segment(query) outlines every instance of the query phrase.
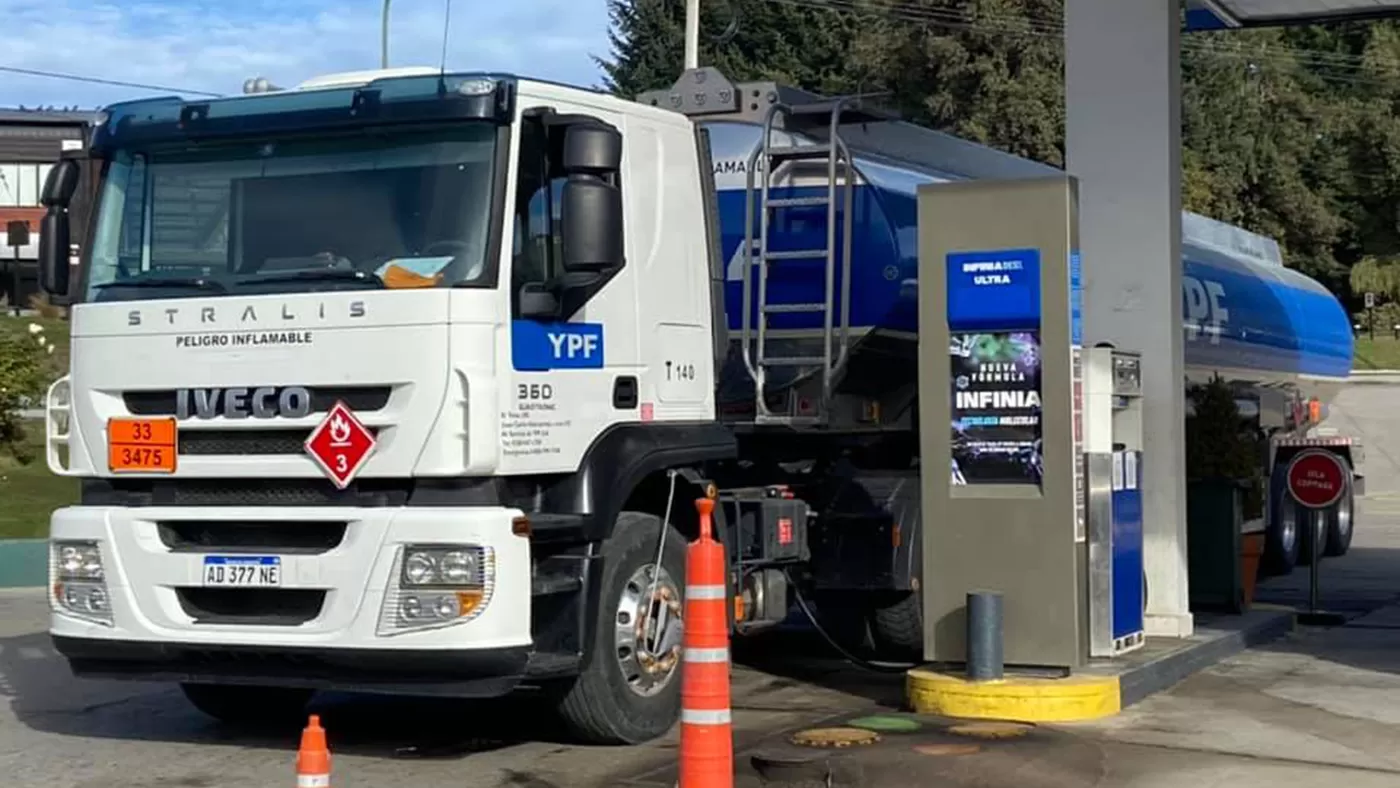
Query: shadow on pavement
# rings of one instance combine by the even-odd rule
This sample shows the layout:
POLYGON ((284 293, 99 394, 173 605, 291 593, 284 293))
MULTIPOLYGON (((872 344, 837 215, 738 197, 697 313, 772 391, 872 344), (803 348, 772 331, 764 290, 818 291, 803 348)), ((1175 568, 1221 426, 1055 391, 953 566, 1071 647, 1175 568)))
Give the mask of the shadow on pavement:
MULTIPOLYGON (((1400 674, 1400 607, 1400 549, 1374 547, 1353 547, 1345 556, 1326 559, 1321 563, 1319 579, 1320 608, 1347 616, 1346 624, 1334 627, 1299 627, 1293 636, 1261 646, 1257 650, 1267 652, 1307 655, 1333 663, 1362 670, 1400 674)), ((1309 599, 1309 567, 1298 566, 1290 575, 1270 579, 1262 583, 1256 594, 1256 601, 1306 610, 1309 599)))
MULTIPOLYGON (((171 685, 72 678, 65 661, 54 651, 45 632, 0 639, 0 695, 10 698, 10 713, 23 726, 37 732, 68 737, 185 744, 214 744, 293 753, 305 718, 250 729, 219 724, 188 705, 179 689, 171 685)), ((321 715, 334 754, 382 759, 458 759, 522 745, 542 757, 598 749, 575 744, 539 694, 523 691, 509 698, 480 701, 323 693, 306 710, 321 715)), ((789 714, 812 720, 831 716, 837 707, 868 708, 877 703, 897 705, 902 698, 902 676, 865 675, 840 660, 808 659, 819 646, 802 634, 782 633, 756 641, 734 675, 733 703, 737 734, 745 715, 756 721, 789 714)), ((675 760, 675 732, 669 738, 618 751, 618 773, 634 774, 667 766, 675 760)), ((546 788, 550 785, 523 763, 506 784, 546 788)), ((741 739, 752 741, 772 733, 761 724, 744 732, 741 739)))
MULTIPOLYGON (((36 731, 76 737, 114 738, 145 741, 221 742, 250 747, 295 750, 304 719, 275 722, 249 729, 218 724, 187 705, 178 689, 170 685, 83 680, 72 677, 65 662, 52 649, 47 634, 33 634, 0 640, 0 694, 11 698, 11 713, 24 725, 36 731)), ((360 696, 327 693, 317 697, 307 709, 322 716, 335 751, 381 757, 448 757, 496 749, 527 741, 566 744, 567 736, 533 698, 478 702, 360 696)))
MULTIPOLYGON (((733 655, 738 664, 773 677, 768 683, 775 689, 811 684, 857 697, 884 709, 903 709, 905 697, 904 689, 905 669, 873 671, 849 662, 837 652, 815 631, 803 628, 761 633, 733 642, 733 655)), ((736 695, 732 703, 736 710, 758 699, 736 695)))

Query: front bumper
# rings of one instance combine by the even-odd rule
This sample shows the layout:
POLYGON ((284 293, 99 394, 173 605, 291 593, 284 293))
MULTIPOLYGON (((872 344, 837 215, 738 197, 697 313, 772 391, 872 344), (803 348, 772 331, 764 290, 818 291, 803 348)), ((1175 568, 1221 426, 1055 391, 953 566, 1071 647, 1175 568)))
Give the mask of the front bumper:
POLYGON ((521 512, 499 507, 440 508, 82 507, 59 509, 51 520, 51 539, 96 542, 102 558, 111 620, 102 622, 75 615, 54 601, 49 632, 77 675, 157 680, 204 681, 479 696, 507 693, 524 676, 531 651, 531 555, 529 538, 513 534, 512 522, 521 512), (451 624, 408 631, 385 629, 385 617, 397 608, 399 564, 404 544, 471 543, 489 549, 493 571, 486 596, 474 616, 451 624), (282 580, 276 589, 209 589, 202 586, 204 555, 241 553, 279 556, 282 580), (243 543, 235 547, 217 542, 230 526, 243 529, 243 543), (262 543, 249 548, 246 528, 256 528, 262 543), (313 530, 336 535, 323 541, 307 538, 313 530))
POLYGON ((204 643, 175 643, 52 636, 56 650, 67 658, 74 675, 91 678, 300 687, 315 689, 463 697, 494 697, 506 694, 517 687, 526 674, 530 651, 527 647, 417 651, 383 649, 217 646, 204 643))

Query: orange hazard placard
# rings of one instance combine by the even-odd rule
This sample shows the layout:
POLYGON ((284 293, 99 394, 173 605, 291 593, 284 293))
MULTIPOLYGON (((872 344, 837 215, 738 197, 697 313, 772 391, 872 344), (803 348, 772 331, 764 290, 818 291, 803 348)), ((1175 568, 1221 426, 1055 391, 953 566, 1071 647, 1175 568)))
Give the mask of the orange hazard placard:
POLYGON ((172 418, 150 419, 115 418, 108 421, 109 469, 114 472, 171 473, 175 471, 178 451, 176 421, 172 418))

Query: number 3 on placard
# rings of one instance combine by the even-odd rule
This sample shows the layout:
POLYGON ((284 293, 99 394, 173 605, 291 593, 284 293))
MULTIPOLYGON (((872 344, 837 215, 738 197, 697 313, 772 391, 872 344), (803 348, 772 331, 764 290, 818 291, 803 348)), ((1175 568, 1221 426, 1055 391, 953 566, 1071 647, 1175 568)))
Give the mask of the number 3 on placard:
POLYGON ((335 458, 336 470, 339 473, 344 473, 348 472, 348 463, 346 455, 342 453, 343 454, 337 454, 335 458))

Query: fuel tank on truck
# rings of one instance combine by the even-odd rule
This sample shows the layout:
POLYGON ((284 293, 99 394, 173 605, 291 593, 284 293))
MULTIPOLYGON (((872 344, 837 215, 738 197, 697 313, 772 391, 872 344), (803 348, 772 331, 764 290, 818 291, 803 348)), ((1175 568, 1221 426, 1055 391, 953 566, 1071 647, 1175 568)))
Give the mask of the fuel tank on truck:
MULTIPOLYGON (((1181 320, 1187 378, 1203 382, 1217 374, 1240 385, 1289 388, 1304 396, 1329 401, 1351 373, 1354 339, 1348 314, 1336 297, 1317 281, 1284 266, 1277 242, 1236 227, 1188 212, 1182 218, 1183 287, 1181 320)), ((849 303, 850 359, 843 388, 859 376, 866 386, 872 374, 891 386, 910 384, 914 380, 917 337, 917 189, 921 184, 978 179, 992 172, 966 156, 948 155, 946 162, 925 150, 917 167, 862 150, 853 154, 852 224, 849 303)), ((753 384, 738 351, 742 314, 745 223, 750 156, 763 138, 761 126, 727 121, 708 123, 725 269, 725 305, 732 350, 721 385, 721 402, 753 401, 753 384)), ((822 205, 778 207, 770 210, 769 251, 821 250, 827 246, 827 206, 822 205)), ((778 305, 822 302, 825 292, 825 259, 786 259, 768 264, 767 301, 778 305)), ((810 311, 768 314, 769 355, 821 355, 823 313, 810 311)), ((783 162, 768 180, 773 198, 825 197, 828 192, 828 165, 823 161, 783 162)), ((996 158, 995 177, 1037 177, 1059 170, 955 140, 964 151, 973 146, 996 158)), ((770 394, 803 378, 803 370, 769 369, 766 390, 770 394)), ((772 145, 811 144, 810 138, 775 130, 772 145)), ((836 250, 843 246, 842 223, 838 218, 836 250)), ((754 234, 758 232, 758 197, 754 197, 754 234)), ((757 326, 757 304, 752 305, 750 326, 757 326)), ((1124 348, 1151 353, 1153 348, 1124 348)))

